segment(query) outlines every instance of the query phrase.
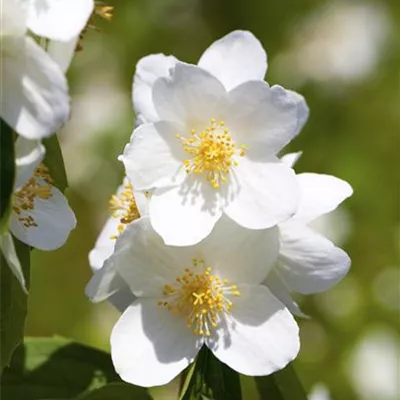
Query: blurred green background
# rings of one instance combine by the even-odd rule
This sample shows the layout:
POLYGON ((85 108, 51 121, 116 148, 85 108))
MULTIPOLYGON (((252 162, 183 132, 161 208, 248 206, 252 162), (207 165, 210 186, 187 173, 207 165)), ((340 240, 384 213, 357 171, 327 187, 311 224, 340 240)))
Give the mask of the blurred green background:
POLYGON ((297 299, 310 319, 300 320, 302 348, 295 366, 306 390, 322 396, 329 390, 332 399, 394 400, 399 398, 399 239, 399 144, 400 124, 399 70, 400 6, 399 1, 350 1, 282 0, 278 2, 259 0, 111 0, 106 3, 115 7, 113 17, 109 22, 97 17, 93 20, 96 29, 89 29, 69 71, 73 111, 71 121, 59 134, 70 184, 68 194, 79 223, 65 247, 53 252, 33 251, 32 282, 26 333, 34 336, 59 334, 108 350, 109 332, 119 315, 108 303, 92 304, 85 298, 84 289, 91 275, 87 255, 107 217, 108 200, 122 179, 123 169, 117 158, 130 136, 135 121, 131 103, 131 84, 136 61, 150 53, 172 54, 184 61, 196 63, 203 51, 215 40, 235 29, 249 29, 261 40, 268 53, 269 65, 267 81, 272 84, 277 83, 301 93, 306 97, 311 111, 309 120, 299 137, 292 142, 286 151, 304 151, 296 167, 298 172, 310 171, 335 175, 349 181, 354 189, 354 194, 339 211, 319 223, 320 227, 349 253, 352 259, 351 272, 341 283, 327 293, 297 299))

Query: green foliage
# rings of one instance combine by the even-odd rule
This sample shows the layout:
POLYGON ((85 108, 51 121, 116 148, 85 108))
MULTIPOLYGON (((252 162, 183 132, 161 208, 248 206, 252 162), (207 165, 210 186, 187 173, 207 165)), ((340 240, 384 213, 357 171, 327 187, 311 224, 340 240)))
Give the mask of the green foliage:
MULTIPOLYGON (((27 312, 27 294, 23 289, 20 283, 9 267, 2 253, 0 252, 1 261, 0 268, 1 279, 0 282, 0 347, 0 374, 10 362, 11 356, 18 345, 22 343, 27 312)), ((27 288, 29 287, 30 253, 29 247, 15 239, 14 241, 16 250, 25 280, 27 288)))
POLYGON ((256 377, 255 379, 257 388, 261 399, 276 400, 307 400, 307 397, 301 384, 291 364, 289 364, 286 368, 271 375, 263 377, 256 377))
POLYGON ((239 400, 242 398, 239 374, 231 369, 214 357, 210 350, 204 345, 195 362, 189 369, 182 387, 180 400, 221 400, 225 399, 234 400, 239 400))
POLYGON ((60 191, 64 192, 68 185, 67 177, 62 154, 58 139, 56 135, 52 135, 52 136, 43 140, 43 143, 46 149, 46 154, 43 162, 48 169, 51 176, 54 182, 54 186, 56 186, 60 191))
POLYGON ((0 181, 1 185, 0 192, 0 231, 2 232, 6 228, 8 220, 14 184, 15 172, 15 164, 14 145, 13 130, 0 118, 0 147, 1 151, 0 158, 0 181))
POLYGON ((148 392, 147 389, 124 383, 111 383, 100 388, 80 396, 75 400, 141 400, 151 400, 152 398, 148 392))
MULTIPOLYGON (((4 371, 1 384, 1 398, 9 400, 18 400, 59 399, 70 399, 75 398, 85 392, 99 388, 108 383, 119 379, 114 370, 109 354, 74 342, 60 337, 51 338, 26 338, 24 344, 17 349, 12 360, 10 367, 4 371)), ((101 397, 93 397, 93 399, 101 399, 101 397)))

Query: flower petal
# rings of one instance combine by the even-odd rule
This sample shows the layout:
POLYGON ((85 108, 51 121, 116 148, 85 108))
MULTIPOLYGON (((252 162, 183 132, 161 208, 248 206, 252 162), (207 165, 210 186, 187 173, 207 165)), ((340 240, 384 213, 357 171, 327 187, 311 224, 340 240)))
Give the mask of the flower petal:
POLYGON ((248 157, 253 158, 274 155, 299 133, 299 128, 304 122, 304 117, 298 110, 306 106, 304 100, 300 95, 294 96, 294 92, 288 91, 277 85, 269 87, 267 83, 259 81, 250 81, 239 86, 228 93, 228 100, 224 110, 226 124, 233 133, 235 140, 241 144, 246 145, 248 157))
POLYGON ((49 38, 55 40, 67 41, 76 36, 83 30, 94 8, 94 0, 30 0, 26 2, 26 0, 18 0, 28 4, 28 17, 27 24, 30 30, 37 35, 49 38))
POLYGON ((299 208, 293 220, 304 223, 308 223, 322 215, 330 212, 337 208, 337 206, 347 198, 352 195, 353 191, 351 186, 345 181, 333 176, 320 174, 308 173, 303 173, 296 176, 298 181, 301 193, 301 200, 299 208))
POLYGON ((9 232, 5 232, 0 235, 0 249, 7 263, 15 277, 16 277, 25 293, 28 293, 25 279, 21 265, 17 255, 13 239, 9 232))
POLYGON ((29 37, 21 39, 8 39, 2 41, 2 72, 3 76, 2 85, 2 93, 0 107, 0 115, 19 134, 29 139, 38 139, 54 134, 69 117, 69 99, 66 79, 57 65, 45 51, 29 37))
POLYGON ((267 286, 273 295, 279 299, 288 309, 292 314, 299 317, 308 318, 308 316, 303 313, 300 308, 298 304, 294 301, 285 284, 282 280, 278 275, 278 274, 275 268, 274 270, 270 271, 266 279, 263 284, 267 286))
POLYGON ((119 158, 124 164, 128 178, 133 182, 136 190, 147 190, 156 187, 161 187, 180 184, 186 176, 183 166, 183 162, 185 154, 180 141, 174 136, 178 133, 175 125, 164 121, 153 124, 144 124, 135 129, 131 137, 130 143, 125 146, 124 153, 119 158))
POLYGON ((279 232, 277 227, 261 230, 252 230, 244 228, 240 226, 226 216, 222 216, 209 236, 199 244, 206 262, 221 278, 229 280, 232 284, 241 283, 250 283, 259 284, 264 280, 269 271, 273 266, 278 256, 279 248, 279 232))
MULTIPOLYGON (((27 29, 26 24, 26 14, 25 10, 18 1, 12 0, 1 1, 1 12, 0 16, 1 28, 1 34, 2 38, 9 36, 19 36, 21 37, 25 35, 27 29)), ((3 41, 1 44, 3 45, 3 41)))
POLYGON ((35 198, 35 208, 30 213, 38 226, 34 226, 27 228, 19 221, 15 213, 13 213, 10 222, 10 230, 19 240, 35 248, 43 250, 53 250, 62 246, 67 239, 71 231, 76 225, 76 220, 73 212, 69 206, 67 201, 63 194, 56 188, 52 187, 51 192, 52 196, 48 199, 35 198))
POLYGON ((173 69, 178 61, 174 56, 167 56, 163 54, 154 54, 142 58, 137 64, 133 84, 133 90, 132 92, 134 108, 137 116, 142 122, 146 123, 155 122, 160 119, 154 107, 152 95, 152 89, 155 82, 158 78, 165 77, 169 77, 172 69, 173 69))
POLYGON ((265 286, 254 285, 244 285, 239 287, 241 295, 234 303, 231 311, 226 320, 226 327, 219 330, 215 345, 206 342, 218 359, 239 373, 252 376, 268 375, 283 368, 296 357, 300 345, 299 341, 298 326, 290 313, 280 301, 273 296, 265 286))
POLYGON ((124 312, 114 327, 111 336, 111 353, 114 366, 117 372, 124 381, 137 385, 148 387, 162 385, 168 383, 193 361, 202 344, 194 334, 186 327, 184 318, 180 318, 158 306, 156 299, 138 299, 124 312))
POLYGON ((189 249, 170 247, 165 246, 160 236, 155 232, 150 223, 149 218, 144 217, 131 223, 119 237, 117 240, 114 254, 103 264, 109 268, 114 268, 130 287, 133 293, 137 296, 148 296, 157 297, 162 296, 162 290, 164 285, 175 281, 176 277, 181 274, 185 267, 191 264, 192 255, 189 249))
POLYGON ((33 140, 28 140, 21 136, 19 136, 15 142, 16 164, 16 171, 15 188, 18 188, 24 185, 29 178, 34 174, 36 168, 43 158, 45 153, 45 148, 39 141, 33 140))
POLYGON ((204 53, 200 59, 198 65, 208 71, 220 80, 224 85, 227 91, 249 80, 264 80, 267 69, 267 56, 259 40, 251 33, 247 31, 234 31, 213 43, 204 53))
POLYGON ((271 158, 271 162, 259 162, 251 160, 246 157, 239 159, 239 164, 236 168, 235 175, 231 180, 229 185, 227 197, 229 202, 224 211, 228 216, 242 226, 251 229, 263 229, 271 227, 289 218, 296 212, 300 198, 294 171, 275 158, 271 158))
POLYGON ((59 66, 62 72, 65 73, 68 69, 72 61, 77 45, 79 41, 79 35, 72 37, 69 41, 64 41, 52 40, 49 44, 47 50, 51 57, 59 66))
POLYGON ((289 290, 299 292, 305 294, 316 293, 327 290, 343 278, 349 270, 351 261, 347 254, 342 250, 334 246, 332 242, 307 227, 300 224, 291 221, 280 224, 281 246, 277 272, 289 290))
POLYGON ((189 177, 181 186, 172 188, 158 189, 151 195, 149 210, 152 225, 156 231, 163 239, 166 245, 181 246, 187 246, 196 244, 206 237, 207 237, 222 214, 222 211, 218 203, 218 194, 212 186, 207 182, 203 182, 198 179, 192 179, 189 177))
POLYGON ((209 123, 210 119, 217 116, 218 106, 221 100, 226 97, 226 92, 222 84, 208 72, 196 66, 180 63, 178 63, 173 70, 170 78, 161 78, 156 81, 153 87, 153 97, 154 105, 158 115, 161 120, 174 121, 187 128, 189 132, 178 132, 185 136, 189 134, 191 129, 204 128, 209 123))
POLYGON ((301 150, 300 152, 286 154, 279 159, 286 165, 291 168, 293 168, 296 163, 301 156, 302 154, 301 150))

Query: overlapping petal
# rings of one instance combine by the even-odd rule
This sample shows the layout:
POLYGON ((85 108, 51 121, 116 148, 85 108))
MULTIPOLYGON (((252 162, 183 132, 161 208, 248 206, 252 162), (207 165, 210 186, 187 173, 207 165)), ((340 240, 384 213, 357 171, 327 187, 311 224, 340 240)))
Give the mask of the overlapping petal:
POLYGON ((273 296, 267 288, 262 286, 242 285, 238 287, 241 293, 240 301, 235 302, 231 314, 226 317, 226 327, 220 329, 213 341, 208 341, 207 344, 218 359, 239 373, 253 376, 268 375, 283 368, 297 356, 300 344, 297 324, 289 312, 281 302, 273 296))
POLYGON ((199 61, 198 65, 208 71, 220 80, 224 85, 227 91, 247 81, 254 80, 263 80, 267 70, 267 56, 260 42, 251 32, 245 31, 234 31, 216 41, 204 52, 199 61))
POLYGON ((122 315, 114 327, 111 336, 111 355, 116 370, 123 380, 141 386, 158 386, 168 383, 193 361, 203 343, 187 328, 184 319, 175 316, 158 306, 155 298, 143 298, 135 301, 122 315))

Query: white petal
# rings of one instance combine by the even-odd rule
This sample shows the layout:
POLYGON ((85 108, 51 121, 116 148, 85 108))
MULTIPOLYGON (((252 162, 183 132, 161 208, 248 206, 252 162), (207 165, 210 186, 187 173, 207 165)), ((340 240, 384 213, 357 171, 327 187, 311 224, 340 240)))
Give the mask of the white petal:
POLYGON ((9 232, 6 232, 0 235, 0 248, 3 255, 7 263, 15 277, 16 277, 25 293, 28 293, 26 286, 25 278, 16 251, 13 239, 9 232))
POLYGON ((195 244, 206 238, 222 214, 219 204, 218 195, 217 191, 207 182, 202 182, 196 186, 195 179, 188 178, 181 186, 170 188, 158 189, 151 195, 149 210, 152 225, 156 231, 163 239, 166 245, 181 246, 187 246, 195 244))
POLYGON ((184 318, 177 317, 165 309, 158 306, 156 299, 149 298, 136 300, 123 314, 114 327, 111 336, 111 353, 114 366, 117 372, 124 381, 137 385, 147 387, 163 385, 169 382, 193 361, 201 346, 201 341, 186 327, 184 318))
POLYGON ((24 9, 17 1, 13 0, 1 0, 1 11, 0 15, 1 29, 1 33, 2 38, 8 36, 18 36, 22 37, 26 32, 26 13, 24 9))
POLYGON ((263 80, 267 69, 267 56, 260 42, 252 33, 245 31, 234 31, 215 42, 206 50, 200 59, 198 65, 207 70, 219 79, 224 85, 227 91, 249 80, 263 80))
POLYGON ((190 266, 192 257, 190 249, 184 248, 177 248, 165 246, 162 240, 152 227, 148 218, 142 218, 135 221, 129 225, 117 240, 114 254, 106 261, 104 265, 115 269, 130 287, 133 293, 137 296, 162 296, 163 285, 174 283, 177 276, 181 275, 185 268, 190 266))
POLYGON ((251 158, 274 155, 279 151, 291 140, 299 133, 299 126, 305 121, 300 121, 299 111, 299 98, 293 96, 293 92, 288 91, 281 87, 276 85, 270 88, 267 83, 259 81, 251 81, 243 84, 228 93, 228 102, 224 110, 226 126, 233 132, 233 136, 237 143, 244 144, 248 148, 247 155, 251 158))
POLYGON ((132 94, 134 107, 137 117, 141 119, 141 122, 156 122, 159 118, 153 104, 152 93, 152 88, 155 82, 158 78, 170 76, 171 69, 173 69, 178 60, 173 56, 167 56, 163 54, 153 54, 143 58, 137 63, 136 70, 134 77, 132 94))
POLYGON ((85 289, 85 293, 87 297, 89 297, 91 301, 96 302, 102 301, 106 299, 118 291, 125 288, 126 284, 116 271, 113 263, 106 263, 103 267, 96 271, 91 279, 85 289))
POLYGON ((301 199, 299 209, 293 219, 303 223, 307 223, 322 215, 333 211, 336 207, 353 193, 352 187, 345 181, 333 176, 320 174, 308 173, 303 173, 296 176, 298 181, 301 193, 301 199))
POLYGON ((293 168, 296 163, 301 156, 302 154, 301 150, 300 152, 286 154, 279 159, 286 165, 291 168, 293 168))
POLYGON ((281 237, 281 247, 277 272, 281 278, 285 283, 289 290, 299 292, 304 294, 315 293, 327 290, 343 278, 349 270, 351 261, 347 254, 341 249, 336 247, 327 239, 313 231, 309 228, 290 221, 279 226, 281 237))
POLYGON ((0 110, 1 117, 21 135, 29 139, 39 139, 55 133, 67 120, 69 116, 69 99, 66 79, 57 65, 51 58, 32 38, 27 37, 20 40, 12 40, 8 39, 2 41, 2 77, 2 92, 0 110))
POLYGON ((226 216, 222 216, 209 236, 199 244, 206 262, 221 278, 230 280, 231 284, 242 283, 251 283, 258 284, 262 282, 274 264, 278 256, 279 248, 279 232, 277 227, 261 230, 250 230, 240 226, 226 216))
POLYGON ((178 63, 173 70, 170 78, 161 78, 156 81, 153 87, 153 100, 157 113, 161 120, 174 121, 188 128, 188 132, 180 132, 183 136, 187 136, 192 128, 196 129, 200 127, 204 129, 212 117, 217 117, 218 106, 221 100, 226 97, 226 92, 222 84, 214 77, 206 71, 198 67, 188 64, 178 63))
MULTIPOLYGON (((76 36, 83 30, 93 10, 94 4, 94 0, 28 0, 28 17, 27 24, 30 30, 37 35, 49 38, 55 40, 67 41, 76 36)), ((23 3, 26 3, 26 0, 18 0, 23 3)))
POLYGON ((29 178, 34 174, 36 168, 43 158, 45 153, 45 148, 39 141, 33 140, 28 140, 21 136, 19 136, 15 142, 16 170, 15 188, 18 188, 24 185, 29 178))
POLYGON ((270 271, 264 283, 269 289, 275 297, 276 297, 287 307, 290 312, 296 316, 302 317, 304 318, 308 318, 308 316, 304 314, 301 310, 299 306, 293 299, 288 289, 285 284, 280 277, 279 278, 276 268, 270 271))
POLYGON ((53 186, 51 191, 52 195, 49 199, 45 199, 35 198, 35 208, 29 213, 34 219, 38 226, 33 226, 26 229, 13 211, 10 223, 10 230, 19 240, 35 248, 42 250, 53 250, 58 248, 64 244, 68 237, 71 231, 76 225, 76 220, 73 212, 69 206, 67 201, 63 194, 53 186))
POLYGON ((59 66, 62 72, 65 73, 68 69, 71 63, 79 40, 79 36, 76 36, 67 41, 58 41, 54 40, 49 43, 47 50, 51 57, 59 66))
MULTIPOLYGON (((292 101, 296 104, 297 108, 297 122, 296 131, 295 135, 296 135, 300 132, 304 125, 307 121, 309 116, 309 109, 307 104, 303 96, 296 92, 291 90, 286 90, 286 95, 290 97, 292 101)), ((273 85, 272 89, 276 87, 274 86, 273 85)))
POLYGON ((118 158, 123 162, 126 170, 127 175, 134 185, 135 189, 140 190, 147 190, 156 187, 160 187, 180 184, 186 176, 183 166, 183 162, 185 155, 181 142, 175 137, 177 130, 173 124, 166 122, 160 122, 153 124, 144 124, 135 129, 131 137, 130 143, 126 145, 123 155, 118 158))
POLYGON ((228 195, 229 203, 224 210, 227 215, 242 226, 251 229, 263 229, 271 227, 291 217, 296 212, 299 201, 299 192, 295 176, 294 171, 276 159, 272 158, 270 162, 257 162, 244 157, 239 160, 239 164, 235 171, 235 176, 231 178, 228 195))
POLYGON ((131 291, 129 287, 125 283, 125 286, 123 287, 118 291, 109 297, 108 300, 120 313, 123 313, 132 302, 136 300, 136 298, 131 291))
POLYGON ((106 259, 110 257, 114 251, 115 241, 116 240, 111 237, 117 234, 118 230, 119 219, 110 217, 107 221, 97 239, 94 247, 89 254, 89 263, 93 271, 99 270, 103 265, 106 259))
POLYGON ((209 346, 218 359, 239 373, 252 376, 268 375, 283 368, 296 357, 300 345, 297 325, 292 316, 282 303, 272 295, 265 286, 247 286, 243 285, 238 288, 242 295, 235 299, 231 312, 227 317, 227 330, 220 329, 217 344, 209 346))

